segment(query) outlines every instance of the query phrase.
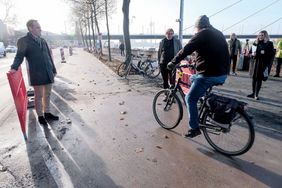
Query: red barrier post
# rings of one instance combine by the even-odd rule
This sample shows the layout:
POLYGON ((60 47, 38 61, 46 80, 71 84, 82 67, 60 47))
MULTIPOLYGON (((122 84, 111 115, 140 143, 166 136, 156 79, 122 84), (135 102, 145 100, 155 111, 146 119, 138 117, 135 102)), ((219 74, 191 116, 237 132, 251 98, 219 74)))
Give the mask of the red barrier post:
MULTIPOLYGON (((191 85, 190 78, 193 74, 196 74, 196 70, 191 68, 182 68, 184 74, 181 80, 185 83, 189 83, 187 84, 191 85)), ((181 87, 185 95, 186 94, 188 93, 190 88, 189 88, 185 85, 184 84, 180 84, 181 87)), ((188 64, 190 63, 185 60, 184 60, 180 63, 184 64, 188 64)), ((178 80, 178 75, 177 73, 176 80, 178 80)))
POLYGON ((7 73, 7 75, 11 90, 16 108, 17 112, 21 127, 22 132, 25 140, 27 140, 26 129, 26 123, 27 103, 27 94, 25 85, 24 80, 22 74, 21 67, 19 67, 18 71, 17 71, 14 73, 7 73))

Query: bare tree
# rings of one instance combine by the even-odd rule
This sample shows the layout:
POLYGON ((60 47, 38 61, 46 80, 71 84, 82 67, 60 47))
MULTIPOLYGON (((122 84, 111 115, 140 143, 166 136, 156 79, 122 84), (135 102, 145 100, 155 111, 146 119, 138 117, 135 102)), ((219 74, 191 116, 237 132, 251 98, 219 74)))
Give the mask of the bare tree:
POLYGON ((14 2, 12 1, 14 0, 0 0, 0 7, 4 7, 5 8, 0 10, 4 10, 4 14, 3 18, 0 18, 5 24, 10 25, 15 25, 17 23, 17 19, 16 15, 11 13, 11 11, 15 6, 14 2))
POLYGON ((87 22, 87 27, 88 33, 87 38, 89 41, 89 47, 92 48, 91 35, 91 26, 90 21, 91 17, 91 13, 90 9, 88 9, 89 6, 90 8, 90 5, 88 5, 87 10, 86 16, 87 22))
POLYGON ((109 61, 112 61, 111 57, 111 53, 110 40, 110 33, 108 19, 108 0, 105 0, 105 9, 106 21, 107 31, 108 45, 108 57, 109 61))
POLYGON ((123 33, 126 51, 126 59, 125 61, 128 66, 131 60, 131 44, 130 40, 129 25, 129 8, 130 0, 123 0, 123 4, 122 8, 123 14, 123 33))
MULTIPOLYGON (((100 1, 96 0, 92 0, 92 2, 94 14, 93 13, 95 25, 97 30, 97 34, 100 35, 101 35, 99 23, 98 20, 100 14, 101 16, 101 6, 102 8, 100 1)), ((98 38, 99 42, 100 51, 99 52, 100 54, 98 55, 102 55, 102 43, 101 38, 98 38)))

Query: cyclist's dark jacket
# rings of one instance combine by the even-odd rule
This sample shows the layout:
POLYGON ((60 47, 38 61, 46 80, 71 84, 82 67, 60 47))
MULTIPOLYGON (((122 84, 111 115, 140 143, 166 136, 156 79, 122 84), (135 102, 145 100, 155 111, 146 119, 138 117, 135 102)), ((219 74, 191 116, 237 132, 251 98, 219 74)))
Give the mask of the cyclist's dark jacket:
POLYGON ((195 51, 197 52, 196 59, 196 69, 199 74, 203 74, 205 76, 216 76, 227 75, 229 71, 230 65, 228 46, 225 38, 223 34, 218 30, 212 27, 206 28, 202 30, 195 35, 191 39, 185 46, 174 58, 172 61, 175 64, 177 64, 187 56, 191 54, 195 51))

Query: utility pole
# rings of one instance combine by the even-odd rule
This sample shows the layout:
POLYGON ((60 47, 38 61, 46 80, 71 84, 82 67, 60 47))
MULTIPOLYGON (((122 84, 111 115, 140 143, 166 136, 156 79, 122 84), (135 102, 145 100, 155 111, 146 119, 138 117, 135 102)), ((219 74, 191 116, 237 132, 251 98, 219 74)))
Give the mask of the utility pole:
POLYGON ((183 33, 183 14, 184 4, 184 0, 180 0, 180 16, 178 20, 177 20, 179 23, 179 39, 182 45, 183 33))

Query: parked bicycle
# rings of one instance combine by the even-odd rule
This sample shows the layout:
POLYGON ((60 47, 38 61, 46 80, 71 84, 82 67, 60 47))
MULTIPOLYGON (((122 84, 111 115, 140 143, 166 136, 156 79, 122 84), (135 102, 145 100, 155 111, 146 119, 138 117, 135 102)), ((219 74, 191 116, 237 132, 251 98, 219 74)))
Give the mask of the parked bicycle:
POLYGON ((160 74, 160 70, 158 64, 159 63, 155 60, 152 60, 149 55, 145 60, 144 58, 144 54, 139 55, 141 56, 132 55, 131 62, 127 65, 125 62, 121 63, 117 69, 117 72, 119 76, 124 77, 126 78, 130 73, 134 73, 141 74, 150 78, 155 78, 160 74))
MULTIPOLYGON (((217 95, 211 91, 213 87, 209 88, 204 97, 201 98, 198 103, 200 129, 201 129, 208 143, 217 151, 225 155, 231 156, 240 155, 248 151, 252 147, 255 137, 254 126, 252 121, 246 110, 246 103, 229 98, 217 95), (214 103, 218 107, 223 106, 227 107, 233 102, 233 108, 224 109, 223 111, 214 108, 214 103)), ((180 85, 183 84, 190 88, 190 85, 182 81, 184 74, 182 68, 195 68, 188 64, 184 65, 179 65, 173 70, 173 74, 178 73, 178 81, 174 88, 160 90, 155 96, 153 100, 153 113, 156 120, 160 126, 166 129, 173 129, 178 126, 183 117, 183 104, 186 105, 185 100, 185 95, 180 85), (183 99, 183 103, 180 100, 179 96, 183 99)))

